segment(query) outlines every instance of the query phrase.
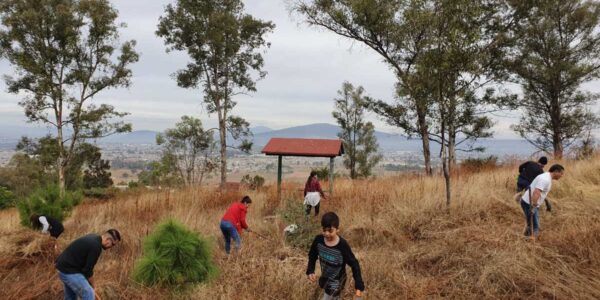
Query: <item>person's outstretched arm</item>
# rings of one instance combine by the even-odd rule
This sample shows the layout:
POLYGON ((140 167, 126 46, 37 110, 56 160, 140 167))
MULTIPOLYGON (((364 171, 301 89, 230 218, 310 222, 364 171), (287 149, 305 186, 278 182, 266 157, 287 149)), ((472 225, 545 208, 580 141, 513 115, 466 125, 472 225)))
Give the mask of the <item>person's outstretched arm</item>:
POLYGON ((548 198, 545 199, 546 209, 549 212, 553 211, 552 210, 552 204, 550 203, 550 199, 548 198))
POLYGON ((240 224, 243 229, 248 229, 249 227, 246 221, 247 210, 241 210, 240 215, 240 224))
POLYGON ((326 198, 321 186, 320 182, 318 180, 316 184, 317 185, 317 189, 320 194, 323 198, 326 198))
POLYGON ((308 262, 306 274, 309 278, 309 280, 314 281, 315 281, 315 275, 314 277, 316 262, 318 258, 318 251, 317 247, 318 241, 318 235, 313 241, 308 254, 308 262))
POLYGON ((302 197, 306 197, 309 187, 309 183, 307 182, 305 185, 303 194, 304 196, 302 197))
POLYGON ((361 294, 365 289, 364 283, 362 277, 360 266, 358 261, 352 251, 350 247, 347 243, 345 243, 342 253, 344 255, 344 259, 347 265, 351 266, 353 278, 355 282, 355 288, 357 292, 357 295, 361 294))
POLYGON ((83 275, 88 279, 92 277, 93 275, 93 270, 96 263, 100 255, 102 250, 97 248, 92 248, 88 254, 87 256, 86 263, 83 269, 82 270, 83 275))
POLYGON ((535 188, 532 194, 531 200, 530 198, 530 203, 532 207, 534 207, 538 206, 538 201, 541 197, 541 190, 537 188, 535 188))

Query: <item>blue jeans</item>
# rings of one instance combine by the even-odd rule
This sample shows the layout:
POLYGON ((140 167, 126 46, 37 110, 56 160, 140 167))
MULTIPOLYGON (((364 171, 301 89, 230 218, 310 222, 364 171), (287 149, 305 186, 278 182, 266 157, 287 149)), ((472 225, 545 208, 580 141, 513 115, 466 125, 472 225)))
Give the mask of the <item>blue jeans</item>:
POLYGON ((59 271, 59 279, 63 282, 64 286, 64 300, 75 300, 79 297, 84 300, 95 300, 95 294, 93 289, 84 275, 80 273, 70 274, 63 273, 59 271))
POLYGON ((532 211, 531 209, 531 205, 521 200, 520 203, 524 213, 525 219, 526 217, 527 227, 524 234, 526 236, 531 236, 532 220, 533 222, 533 236, 537 236, 539 232, 539 220, 538 207, 534 207, 532 211), (533 212, 533 216, 531 215, 533 212))
POLYGON ((230 221, 221 220, 220 227, 221 230, 223 234, 225 242, 225 249, 227 254, 231 253, 230 252, 231 246, 231 239, 235 240, 235 245, 236 249, 240 249, 241 240, 236 228, 230 221))

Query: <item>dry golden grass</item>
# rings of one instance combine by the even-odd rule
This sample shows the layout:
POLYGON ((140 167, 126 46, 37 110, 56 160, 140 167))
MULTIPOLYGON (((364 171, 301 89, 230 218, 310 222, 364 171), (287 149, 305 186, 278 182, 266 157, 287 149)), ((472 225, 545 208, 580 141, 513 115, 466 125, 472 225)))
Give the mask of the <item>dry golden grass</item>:
MULTIPOLYGON (((367 289, 365 299, 547 299, 600 299, 600 156, 591 161, 565 162, 567 170, 565 177, 554 184, 550 196, 554 205, 554 213, 541 212, 542 231, 540 240, 527 242, 522 236, 524 222, 520 206, 512 201, 516 166, 511 166, 478 174, 460 175, 454 180, 452 208, 444 209, 444 187, 442 178, 429 178, 410 175, 361 181, 338 180, 335 187, 335 197, 322 202, 322 211, 334 210, 340 215, 342 235, 348 240, 360 262, 367 289)), ((213 299, 315 299, 319 290, 305 279, 306 252, 285 246, 283 241, 282 222, 275 218, 268 218, 280 204, 275 198, 275 189, 271 187, 266 191, 248 192, 254 201, 247 220, 253 229, 268 238, 244 234, 242 255, 228 259, 224 254, 218 223, 228 204, 239 200, 243 193, 223 195, 207 190, 154 191, 146 193, 132 193, 107 202, 87 202, 77 208, 65 224, 66 231, 59 241, 59 247, 64 248, 70 240, 90 232, 99 232, 113 227, 121 230, 124 241, 121 245, 103 254, 95 270, 95 280, 103 299, 149 299, 172 298, 213 299), (215 243, 215 259, 221 274, 210 283, 199 285, 188 294, 182 295, 159 289, 142 287, 131 281, 130 276, 134 263, 141 255, 142 240, 159 221, 168 217, 173 217, 198 232, 213 239, 215 243)), ((52 266, 52 252, 40 236, 19 227, 15 210, 0 213, 0 299, 57 299, 61 297, 62 288, 52 266)), ((300 201, 299 186, 289 184, 284 187, 287 195, 300 201)), ((344 299, 349 299, 354 282, 349 279, 344 299)))

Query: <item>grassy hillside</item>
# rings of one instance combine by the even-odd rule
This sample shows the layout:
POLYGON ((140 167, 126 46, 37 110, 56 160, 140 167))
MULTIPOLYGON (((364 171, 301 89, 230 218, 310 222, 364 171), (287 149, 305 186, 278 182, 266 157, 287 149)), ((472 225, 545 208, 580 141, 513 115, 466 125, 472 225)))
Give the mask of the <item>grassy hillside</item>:
MULTIPOLYGON (((520 206, 512 201, 516 166, 511 166, 478 174, 460 175, 454 182, 454 203, 449 211, 444 209, 444 188, 442 179, 407 176, 358 181, 339 180, 334 198, 322 202, 322 211, 335 210, 341 217, 341 234, 348 240, 361 264, 366 287, 366 299, 433 299, 437 298, 536 299, 600 299, 600 156, 591 161, 565 162, 566 175, 554 185, 549 197, 553 200, 554 212, 541 214, 541 238, 534 242, 526 241, 522 235, 524 222, 520 206)), ((121 230, 124 240, 119 246, 103 254, 95 270, 95 281, 103 299, 151 299, 175 297, 201 299, 315 299, 320 291, 305 277, 306 251, 286 246, 282 229, 286 225, 281 219, 270 217, 285 203, 277 203, 273 187, 266 191, 248 193, 255 200, 249 211, 248 224, 266 238, 244 233, 242 255, 228 260, 224 254, 218 223, 227 206, 241 197, 242 193, 223 195, 204 190, 157 191, 125 195, 107 202, 87 202, 77 208, 65 224, 66 230, 60 240, 60 248, 79 236, 113 227, 121 230), (131 281, 130 276, 135 260, 141 256, 141 242, 157 222, 171 216, 196 231, 214 239, 217 265, 221 271, 216 280, 196 287, 185 297, 165 290, 144 288, 131 281)), ((46 239, 19 227, 17 213, 9 210, 0 212, 0 299, 57 299, 62 297, 62 287, 52 266, 54 254, 46 239)), ((286 200, 301 202, 300 186, 286 186, 286 200)), ((350 299, 354 281, 348 280, 345 299, 350 299)))

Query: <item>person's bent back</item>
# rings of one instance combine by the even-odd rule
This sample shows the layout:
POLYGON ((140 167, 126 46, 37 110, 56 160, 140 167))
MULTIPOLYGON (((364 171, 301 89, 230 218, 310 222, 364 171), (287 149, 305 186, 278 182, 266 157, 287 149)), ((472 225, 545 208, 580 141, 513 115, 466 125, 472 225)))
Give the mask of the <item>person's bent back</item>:
POLYGON ((59 276, 64 285, 64 299, 67 300, 81 298, 85 300, 92 300, 96 297, 93 288, 93 270, 95 265, 103 250, 107 250, 113 247, 117 242, 121 240, 120 233, 115 229, 110 229, 102 235, 91 234, 81 237, 71 243, 56 260, 56 267, 59 273, 59 276))
POLYGON ((517 191, 520 192, 528 188, 533 181, 536 177, 544 172, 543 168, 548 162, 547 157, 543 156, 537 161, 539 162, 529 161, 524 163, 519 166, 519 174, 517 182, 517 191))
POLYGON ((30 222, 33 229, 41 230, 42 233, 47 233, 56 239, 64 232, 64 227, 60 221, 52 217, 45 215, 40 215, 34 214, 30 216, 30 222))
POLYGON ((220 224, 220 228, 223 233, 226 253, 229 254, 231 246, 231 240, 234 239, 236 250, 239 250, 241 246, 241 239, 240 235, 243 229, 250 230, 246 221, 246 216, 248 208, 252 201, 249 196, 244 196, 240 202, 234 203, 230 206, 222 218, 220 224))

